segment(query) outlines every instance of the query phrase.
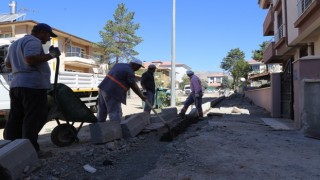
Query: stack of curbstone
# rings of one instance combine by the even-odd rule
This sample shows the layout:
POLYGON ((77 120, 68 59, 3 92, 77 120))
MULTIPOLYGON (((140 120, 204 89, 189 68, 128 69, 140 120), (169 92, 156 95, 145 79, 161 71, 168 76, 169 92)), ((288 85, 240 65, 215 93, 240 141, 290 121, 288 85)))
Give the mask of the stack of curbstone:
MULTIPOLYGON (((91 140, 93 144, 100 144, 112 141, 117 139, 134 137, 144 130, 155 130, 160 128, 164 126, 164 123, 156 116, 150 116, 150 114, 145 112, 134 114, 126 117, 129 117, 119 124, 112 123, 109 121, 101 123, 95 123, 90 125, 91 140)), ((175 107, 173 108, 163 108, 161 113, 157 114, 167 121, 174 120, 177 116, 177 108, 175 107)))
MULTIPOLYGON (((145 112, 129 115, 124 121, 119 124, 114 124, 109 121, 101 123, 90 124, 91 140, 93 144, 100 144, 112 141, 117 139, 134 137, 144 130, 146 131, 157 130, 161 129, 165 126, 159 117, 155 115, 149 116, 151 115, 145 112)), ((163 118, 166 122, 170 122, 174 121, 178 118, 177 115, 177 107, 170 107, 168 108, 164 108, 157 114, 163 118)), ((204 113, 209 112, 210 108, 222 101, 224 99, 224 95, 223 97, 216 98, 216 99, 210 102, 204 103, 202 106, 204 113)), ((188 117, 191 119, 195 119, 199 116, 195 107, 189 112, 188 117)))

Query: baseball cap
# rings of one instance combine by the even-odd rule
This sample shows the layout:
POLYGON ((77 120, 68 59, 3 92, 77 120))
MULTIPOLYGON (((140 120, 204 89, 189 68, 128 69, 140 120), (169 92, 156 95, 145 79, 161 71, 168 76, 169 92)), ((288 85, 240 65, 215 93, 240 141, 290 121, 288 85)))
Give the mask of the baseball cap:
POLYGON ((186 73, 189 77, 190 76, 194 74, 194 72, 190 70, 187 70, 186 73))
POLYGON ((143 67, 144 68, 142 61, 138 59, 135 58, 131 60, 131 63, 134 63, 139 65, 143 67))
POLYGON ((153 64, 151 64, 147 67, 150 69, 155 69, 157 67, 153 64))
POLYGON ((51 37, 57 37, 57 35, 53 33, 52 28, 48 25, 44 23, 39 23, 32 28, 38 30, 43 30, 49 32, 51 37))

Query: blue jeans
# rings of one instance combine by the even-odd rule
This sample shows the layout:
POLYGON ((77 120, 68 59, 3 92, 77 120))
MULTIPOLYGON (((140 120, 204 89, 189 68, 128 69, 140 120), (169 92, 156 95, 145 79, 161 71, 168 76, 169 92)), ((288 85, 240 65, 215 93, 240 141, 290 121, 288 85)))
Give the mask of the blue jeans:
POLYGON ((104 91, 100 89, 100 91, 98 99, 98 109, 97 116, 98 122, 105 122, 107 117, 108 114, 109 116, 110 121, 121 122, 122 114, 121 102, 113 97, 112 96, 108 96, 104 91))
MULTIPOLYGON (((154 103, 154 93, 153 93, 149 91, 148 91, 145 93, 144 94, 147 98, 147 99, 153 107, 154 103)), ((151 109, 152 108, 145 103, 144 110, 144 112, 149 112, 150 114, 151 109)))

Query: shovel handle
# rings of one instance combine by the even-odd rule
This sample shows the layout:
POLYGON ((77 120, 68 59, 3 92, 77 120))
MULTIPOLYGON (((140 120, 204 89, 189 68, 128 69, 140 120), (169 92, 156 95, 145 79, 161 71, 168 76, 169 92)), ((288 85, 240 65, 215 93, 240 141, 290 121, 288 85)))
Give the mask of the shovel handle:
POLYGON ((145 100, 145 102, 151 109, 161 121, 165 124, 166 124, 165 120, 160 116, 152 106, 148 100, 145 100))

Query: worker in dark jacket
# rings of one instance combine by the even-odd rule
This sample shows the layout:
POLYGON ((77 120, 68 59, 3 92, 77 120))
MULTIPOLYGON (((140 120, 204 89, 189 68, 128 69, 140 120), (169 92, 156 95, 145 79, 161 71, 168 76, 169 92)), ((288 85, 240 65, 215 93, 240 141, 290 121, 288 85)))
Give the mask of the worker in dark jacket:
MULTIPOLYGON (((148 67, 148 70, 142 74, 141 82, 142 90, 143 88, 143 93, 147 98, 147 99, 153 107, 154 103, 155 89, 155 85, 154 74, 156 70, 156 66, 154 64, 150 64, 148 67)), ((150 113, 151 109, 151 107, 146 104, 144 107, 144 112, 146 112, 150 113)))
POLYGON ((146 100, 146 97, 143 95, 135 81, 135 71, 139 70, 143 66, 141 61, 137 59, 133 59, 130 63, 119 63, 115 64, 113 68, 109 72, 104 79, 99 85, 99 89, 98 110, 97 117, 99 122, 105 122, 108 114, 110 121, 118 122, 121 123, 122 113, 121 103, 126 104, 127 92, 130 88, 144 101, 146 100))

